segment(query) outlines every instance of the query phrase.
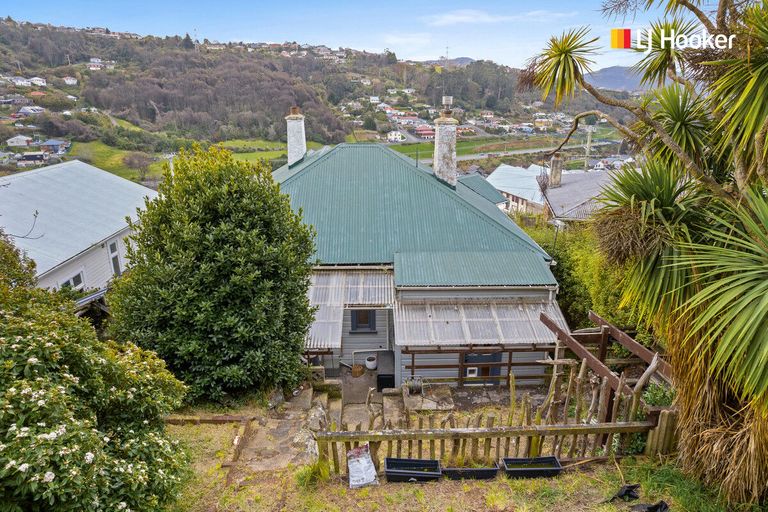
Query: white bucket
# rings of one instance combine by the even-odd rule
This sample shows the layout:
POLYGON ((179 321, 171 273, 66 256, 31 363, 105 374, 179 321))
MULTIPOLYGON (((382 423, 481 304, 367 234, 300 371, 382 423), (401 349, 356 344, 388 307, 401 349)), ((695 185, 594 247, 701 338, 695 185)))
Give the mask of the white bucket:
POLYGON ((374 355, 370 356, 368 356, 365 361, 365 365, 368 370, 376 370, 377 368, 377 357, 374 355))

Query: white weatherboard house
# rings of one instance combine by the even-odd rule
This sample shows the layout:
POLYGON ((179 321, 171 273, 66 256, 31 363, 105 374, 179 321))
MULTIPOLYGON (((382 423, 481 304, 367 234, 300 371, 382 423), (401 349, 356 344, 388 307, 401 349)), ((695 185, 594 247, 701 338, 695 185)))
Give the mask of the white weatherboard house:
POLYGON ((126 217, 137 218, 137 208, 143 207, 145 198, 155 198, 157 192, 82 162, 75 160, 38 169, 0 177, 0 225, 5 233, 11 235, 13 243, 36 263, 38 286, 45 288, 60 288, 66 285, 79 290, 104 289, 112 278, 125 270, 125 239, 129 232, 126 217))
POLYGON ((513 371, 519 380, 541 379, 540 368, 526 363, 542 358, 542 350, 553 347, 556 336, 538 320, 542 311, 568 329, 556 301, 557 283, 550 269, 551 258, 497 206, 505 199, 479 175, 457 176, 455 147, 457 121, 446 112, 435 122, 436 146, 432 170, 380 144, 345 144, 309 155, 306 151, 303 116, 293 109, 288 121, 288 163, 274 172, 274 177, 291 201, 292 208, 303 211, 303 221, 316 227, 317 264, 309 293, 310 303, 317 308, 305 347, 307 356, 333 376, 346 365, 361 364, 368 357, 378 357, 377 387, 392 387, 413 376, 446 380, 458 385, 499 382, 513 371))

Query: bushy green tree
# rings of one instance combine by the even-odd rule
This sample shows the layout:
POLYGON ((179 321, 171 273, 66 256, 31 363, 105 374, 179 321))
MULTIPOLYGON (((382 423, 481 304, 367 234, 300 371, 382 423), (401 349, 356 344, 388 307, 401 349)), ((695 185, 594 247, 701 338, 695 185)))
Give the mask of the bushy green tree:
POLYGON ((166 170, 157 200, 149 201, 134 225, 133 246, 128 250, 129 270, 115 284, 108 298, 113 317, 112 330, 118 339, 133 340, 141 346, 157 351, 176 375, 192 387, 191 396, 220 399, 226 394, 295 384, 300 376, 300 359, 306 334, 313 317, 307 296, 314 250, 313 232, 291 208, 288 196, 281 193, 267 166, 236 161, 229 152, 215 147, 181 154, 175 161, 173 172, 166 170))
POLYGON ((174 497, 183 476, 186 460, 180 448, 164 436, 163 416, 182 403, 184 387, 155 355, 130 344, 121 345, 99 341, 93 328, 88 322, 75 316, 72 305, 60 294, 34 288, 34 266, 20 255, 0 231, 0 511, 146 511, 159 510, 174 497))

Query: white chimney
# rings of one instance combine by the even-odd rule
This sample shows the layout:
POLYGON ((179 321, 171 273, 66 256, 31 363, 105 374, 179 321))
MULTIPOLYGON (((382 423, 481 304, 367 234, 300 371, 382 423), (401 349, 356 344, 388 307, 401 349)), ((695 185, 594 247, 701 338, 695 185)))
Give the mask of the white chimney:
POLYGON ((304 123, 304 117, 300 112, 298 107, 295 106, 290 108, 290 114, 285 118, 287 122, 287 142, 288 164, 289 166, 301 160, 305 155, 307 150, 304 123))
POLYGON ((435 141, 433 163, 433 171, 436 176, 450 185, 455 187, 457 179, 456 141, 458 120, 451 117, 450 105, 452 104, 452 97, 448 96, 444 96, 443 101, 445 108, 441 113, 439 118, 435 120, 435 141))
POLYGON ((561 186, 561 182, 563 166, 563 160, 560 153, 555 153, 552 158, 550 164, 550 170, 548 184, 548 188, 556 188, 561 186))

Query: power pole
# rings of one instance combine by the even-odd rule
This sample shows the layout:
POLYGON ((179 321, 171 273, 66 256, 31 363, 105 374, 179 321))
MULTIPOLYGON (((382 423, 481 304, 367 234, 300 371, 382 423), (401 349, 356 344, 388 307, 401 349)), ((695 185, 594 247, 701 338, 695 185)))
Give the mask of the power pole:
POLYGON ((593 131, 595 131, 595 127, 590 125, 586 126, 587 134, 586 150, 585 161, 585 170, 589 170, 589 157, 591 152, 592 136, 593 131))

